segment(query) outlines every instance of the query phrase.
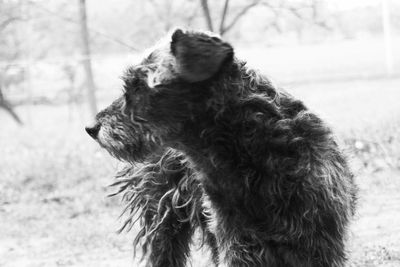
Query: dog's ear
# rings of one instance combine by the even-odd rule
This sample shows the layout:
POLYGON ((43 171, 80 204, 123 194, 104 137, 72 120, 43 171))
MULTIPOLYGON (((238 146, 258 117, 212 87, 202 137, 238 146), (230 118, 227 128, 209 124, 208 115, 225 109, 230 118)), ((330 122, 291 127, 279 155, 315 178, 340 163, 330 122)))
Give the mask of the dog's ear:
POLYGON ((190 32, 184 32, 178 28, 172 35, 171 48, 171 52, 174 56, 176 60, 176 70, 178 75, 183 79, 189 82, 200 82, 211 78, 219 72, 223 64, 233 59, 233 48, 227 43, 216 37, 212 37, 202 33, 190 32))

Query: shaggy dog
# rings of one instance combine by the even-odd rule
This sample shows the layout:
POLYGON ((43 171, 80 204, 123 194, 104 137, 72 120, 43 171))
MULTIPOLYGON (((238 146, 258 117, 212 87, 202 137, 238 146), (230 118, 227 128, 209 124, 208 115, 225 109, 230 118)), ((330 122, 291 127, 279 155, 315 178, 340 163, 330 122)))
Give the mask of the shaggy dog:
POLYGON ((346 259, 345 242, 348 225, 355 209, 356 188, 346 160, 337 145, 330 129, 301 102, 282 90, 275 88, 265 77, 248 67, 245 62, 236 58, 231 45, 210 34, 177 29, 164 45, 159 45, 140 63, 129 68, 123 77, 125 92, 114 103, 96 116, 96 124, 85 129, 99 144, 114 156, 127 162, 144 164, 137 168, 129 167, 120 173, 117 183, 124 194, 129 215, 124 227, 129 229, 138 218, 142 226, 134 244, 141 244, 150 266, 185 266, 193 233, 196 228, 201 230, 205 244, 211 247, 214 263, 228 266, 311 267, 343 267, 346 259))

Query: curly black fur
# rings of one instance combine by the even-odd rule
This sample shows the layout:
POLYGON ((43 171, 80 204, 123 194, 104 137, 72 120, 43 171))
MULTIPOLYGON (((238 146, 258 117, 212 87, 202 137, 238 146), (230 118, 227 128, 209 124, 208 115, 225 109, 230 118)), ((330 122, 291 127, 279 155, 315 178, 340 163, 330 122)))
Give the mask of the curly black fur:
MULTIPOLYGON (((184 266, 188 252, 188 244, 195 228, 207 222, 207 229, 218 250, 219 261, 231 266, 343 267, 346 259, 345 244, 347 228, 355 209, 356 187, 345 158, 338 147, 330 129, 300 101, 274 86, 264 77, 234 57, 232 47, 218 38, 202 33, 177 30, 167 46, 156 49, 138 65, 129 68, 124 77, 125 95, 97 117, 99 131, 95 138, 114 156, 132 162, 150 160, 143 168, 134 173, 124 174, 129 179, 122 180, 131 211, 140 210, 139 219, 144 227, 137 237, 145 240, 144 250, 150 253, 149 262, 154 266, 184 266), (177 251, 169 250, 167 239, 177 240, 177 251), (157 262, 159 258, 167 259, 164 265, 157 262), (173 148, 157 159, 166 148, 173 148)), ((126 224, 131 227, 134 216, 130 216, 126 224)))
POLYGON ((120 188, 112 196, 122 194, 122 200, 127 204, 124 212, 126 219, 120 231, 131 229, 138 220, 140 228, 134 242, 134 247, 142 247, 143 258, 149 257, 152 266, 185 266, 189 252, 189 246, 192 241, 192 237, 196 229, 201 229, 202 241, 211 249, 213 263, 218 264, 218 254, 215 237, 207 228, 207 217, 209 216, 202 206, 203 192, 201 185, 194 177, 194 173, 183 154, 172 149, 168 149, 162 156, 156 156, 150 159, 146 164, 139 167, 128 165, 116 175, 117 181, 111 186, 120 188))

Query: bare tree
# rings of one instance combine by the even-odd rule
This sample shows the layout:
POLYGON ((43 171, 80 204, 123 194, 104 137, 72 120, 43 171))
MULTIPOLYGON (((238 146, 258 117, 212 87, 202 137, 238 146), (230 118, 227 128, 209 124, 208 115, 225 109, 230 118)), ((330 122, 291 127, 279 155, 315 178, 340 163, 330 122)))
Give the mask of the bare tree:
POLYGON ((4 95, 3 91, 8 85, 12 84, 16 84, 21 81, 20 77, 19 76, 14 78, 14 77, 9 76, 7 73, 9 69, 12 65, 12 61, 17 57, 18 53, 16 53, 11 57, 10 57, 8 62, 2 66, 0 66, 0 108, 4 110, 10 114, 13 119, 19 124, 22 125, 23 123, 22 121, 16 112, 15 113, 14 107, 11 103, 4 95))
POLYGON ((82 62, 86 76, 86 84, 87 96, 90 110, 93 116, 95 116, 97 112, 97 106, 96 97, 95 93, 96 89, 94 81, 92 68, 91 61, 91 55, 89 41, 89 35, 87 23, 86 0, 79 0, 79 7, 80 19, 81 29, 82 51, 83 57, 82 62))
POLYGON ((19 55, 18 44, 16 44, 15 35, 16 35, 14 29, 9 29, 16 22, 22 20, 17 11, 17 6, 12 4, 0 1, 0 36, 3 36, 0 40, 0 108, 8 112, 17 123, 22 124, 22 121, 18 115, 15 111, 13 106, 9 100, 4 96, 4 89, 9 85, 13 83, 17 83, 20 79, 16 81, 10 78, 7 73, 11 66, 13 62, 19 55))
POLYGON ((208 0, 201 0, 201 4, 204 16, 206 20, 207 26, 210 31, 214 31, 213 23, 212 20, 211 15, 208 4, 208 0))
MULTIPOLYGON (((221 35, 223 35, 234 27, 241 18, 250 10, 261 2, 261 0, 253 0, 249 3, 243 6, 238 13, 234 15, 232 19, 228 23, 227 16, 229 12, 229 6, 230 0, 225 0, 223 8, 220 16, 221 18, 219 22, 218 33, 221 35)), ((208 3, 208 0, 201 0, 201 5, 208 29, 211 31, 217 30, 214 26, 210 10, 208 3)))
POLYGON ((278 22, 281 18, 289 15, 304 23, 310 23, 329 30, 330 28, 324 20, 320 19, 319 15, 320 0, 312 0, 301 2, 296 2, 284 0, 275 1, 273 0, 250 0, 241 5, 235 5, 235 12, 232 11, 230 7, 230 0, 224 0, 222 9, 217 17, 213 19, 208 0, 200 0, 201 6, 208 30, 215 31, 221 35, 223 35, 234 28, 237 24, 249 11, 258 6, 265 8, 273 14, 273 18, 264 23, 280 32, 282 31, 278 22), (216 23, 218 27, 215 26, 216 23))

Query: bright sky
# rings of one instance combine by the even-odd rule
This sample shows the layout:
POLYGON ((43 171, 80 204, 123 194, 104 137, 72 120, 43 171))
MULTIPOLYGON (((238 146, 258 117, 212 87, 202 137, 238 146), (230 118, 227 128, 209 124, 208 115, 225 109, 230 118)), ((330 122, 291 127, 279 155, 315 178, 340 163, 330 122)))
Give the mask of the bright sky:
POLYGON ((324 3, 328 6, 334 8, 332 9, 337 9, 342 10, 351 9, 359 7, 376 6, 380 5, 382 1, 383 0, 336 0, 332 1, 324 1, 324 3))

